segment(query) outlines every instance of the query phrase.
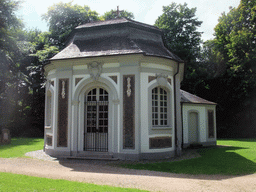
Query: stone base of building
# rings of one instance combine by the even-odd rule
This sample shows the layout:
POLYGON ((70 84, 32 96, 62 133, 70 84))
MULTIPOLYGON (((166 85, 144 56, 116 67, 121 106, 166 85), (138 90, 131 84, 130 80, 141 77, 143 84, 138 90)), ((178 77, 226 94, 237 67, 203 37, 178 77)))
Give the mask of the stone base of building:
POLYGON ((146 160, 152 160, 167 159, 171 158, 175 156, 175 151, 162 152, 150 153, 133 154, 129 153, 118 153, 98 152, 94 152, 96 153, 90 152, 81 152, 65 151, 49 149, 45 148, 45 153, 53 157, 60 158, 65 158, 84 159, 90 159, 109 160, 129 160, 133 161, 146 160))
POLYGON ((217 142, 215 141, 211 141, 209 142, 204 142, 189 144, 191 143, 185 143, 183 144, 183 148, 194 147, 199 146, 197 147, 201 147, 216 146, 217 144, 217 142))

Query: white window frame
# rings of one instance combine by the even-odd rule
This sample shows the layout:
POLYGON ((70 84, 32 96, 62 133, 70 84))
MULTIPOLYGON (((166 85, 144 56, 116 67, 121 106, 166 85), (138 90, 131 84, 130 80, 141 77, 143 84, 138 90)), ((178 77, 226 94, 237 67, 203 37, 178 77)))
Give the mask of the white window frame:
MULTIPOLYGON (((171 97, 170 91, 166 88, 161 86, 154 86, 150 91, 149 96, 150 94, 150 115, 149 113, 151 128, 154 129, 171 129, 171 97), (155 115, 152 115, 157 113, 153 110, 153 102, 155 102, 155 100, 153 98, 153 89, 154 91, 157 87, 158 92, 157 95, 157 100, 158 104, 157 108, 158 108, 157 114, 158 125, 154 125, 153 122, 154 118, 152 117, 155 115), (161 112, 161 102, 165 102, 166 101, 161 99, 161 94, 160 89, 163 89, 166 93, 166 97, 167 107, 166 105, 167 112, 161 112), (167 115, 165 119, 165 117, 162 119, 167 121, 167 124, 160 125, 161 123, 161 113, 162 113, 164 117, 165 113, 167 115)), ((164 98, 164 95, 163 96, 164 98)))

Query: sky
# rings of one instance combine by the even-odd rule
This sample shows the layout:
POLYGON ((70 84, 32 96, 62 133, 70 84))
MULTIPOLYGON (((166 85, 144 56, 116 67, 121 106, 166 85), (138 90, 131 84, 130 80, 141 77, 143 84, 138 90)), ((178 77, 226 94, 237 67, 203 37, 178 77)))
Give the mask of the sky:
MULTIPOLYGON (((117 6, 119 6, 120 10, 125 10, 133 13, 135 17, 135 20, 141 22, 152 25, 154 24, 156 19, 162 14, 162 7, 169 5, 173 2, 179 4, 183 4, 186 2, 189 8, 197 7, 196 16, 199 21, 204 21, 198 31, 203 33, 201 38, 205 41, 214 38, 213 34, 214 32, 214 28, 218 23, 218 19, 223 12, 228 13, 229 11, 229 7, 238 7, 240 0, 173 0, 169 1, 165 0, 128 0, 124 1, 118 0, 73 0, 73 4, 84 5, 88 5, 92 10, 97 12, 101 15, 108 11, 112 9, 116 10, 117 6)), ((25 22, 26 28, 37 28, 43 31, 48 31, 47 23, 41 20, 41 15, 47 12, 48 8, 54 4, 59 3, 61 0, 44 0, 40 1, 34 0, 24 0, 24 2, 19 10, 18 15, 22 17, 23 21, 25 22)), ((62 0, 62 1, 63 3, 67 3, 72 0, 62 0)))

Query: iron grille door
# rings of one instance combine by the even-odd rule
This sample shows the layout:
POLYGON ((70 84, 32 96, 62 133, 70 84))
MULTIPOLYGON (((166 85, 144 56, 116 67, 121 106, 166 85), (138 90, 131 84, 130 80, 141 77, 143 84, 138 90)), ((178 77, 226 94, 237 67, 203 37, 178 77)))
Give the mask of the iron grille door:
POLYGON ((85 132, 84 139, 84 150, 87 151, 92 151, 107 152, 108 150, 108 92, 105 90, 101 88, 94 88, 86 95, 85 110, 85 127, 84 134, 85 132))

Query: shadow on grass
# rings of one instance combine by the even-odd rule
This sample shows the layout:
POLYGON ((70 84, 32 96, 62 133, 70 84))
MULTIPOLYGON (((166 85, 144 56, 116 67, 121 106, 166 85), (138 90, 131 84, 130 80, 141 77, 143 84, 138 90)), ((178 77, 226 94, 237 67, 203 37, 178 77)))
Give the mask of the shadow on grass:
POLYGON ((219 141, 224 141, 237 142, 237 141, 242 142, 255 143, 256 141, 256 139, 254 138, 243 138, 233 139, 229 139, 221 138, 223 139, 219 139, 219 141))
POLYGON ((109 162, 105 162, 93 160, 73 160, 63 159, 59 161, 62 166, 68 167, 72 169, 72 171, 84 172, 101 173, 123 174, 130 175, 136 175, 155 176, 175 178, 189 178, 193 179, 214 180, 220 180, 227 179, 239 176, 252 174, 256 172, 256 163, 243 157, 235 152, 233 151, 240 150, 246 150, 246 148, 238 147, 216 147, 212 148, 204 148, 198 149, 198 153, 202 156, 197 158, 179 161, 174 161, 176 162, 166 160, 161 162, 128 162, 130 163, 120 161, 116 162, 112 162, 112 167, 111 169, 107 166, 109 162))
POLYGON ((234 151, 242 150, 246 150, 250 148, 240 147, 235 147, 231 146, 229 147, 220 147, 209 149, 211 148, 203 148, 197 151, 199 152, 199 153, 202 157, 197 160, 195 159, 191 160, 190 165, 196 165, 197 170, 191 170, 192 174, 205 174, 213 174, 234 175, 241 175, 252 174, 256 172, 256 163, 240 155, 236 152, 234 151))

